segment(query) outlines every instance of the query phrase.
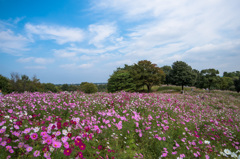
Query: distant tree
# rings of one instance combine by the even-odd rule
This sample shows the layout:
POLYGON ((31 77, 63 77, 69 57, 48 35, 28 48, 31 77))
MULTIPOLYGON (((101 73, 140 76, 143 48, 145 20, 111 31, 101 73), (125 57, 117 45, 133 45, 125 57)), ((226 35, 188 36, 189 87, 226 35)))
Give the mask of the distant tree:
POLYGON ((10 93, 10 84, 9 79, 1 75, 0 76, 0 90, 4 93, 10 93))
POLYGON ((99 90, 97 90, 97 86, 95 84, 86 82, 83 82, 80 84, 81 88, 80 86, 81 91, 83 91, 85 93, 95 93, 99 90))
POLYGON ((165 84, 169 85, 170 83, 170 73, 172 69, 171 66, 168 66, 166 65, 162 67, 161 68, 165 74, 165 81, 164 79, 165 84))
POLYGON ((108 80, 107 89, 110 92, 114 92, 123 90, 128 91, 130 91, 131 92, 136 90, 136 83, 135 85, 134 80, 131 76, 129 72, 130 71, 124 70, 119 69, 117 70, 112 74, 108 80))
POLYGON ((173 84, 177 85, 182 86, 182 92, 183 90, 185 85, 192 85, 194 84, 196 79, 196 75, 193 71, 191 67, 192 66, 190 66, 184 62, 182 61, 177 61, 173 63, 171 72, 170 73, 170 79, 173 84))
POLYGON ((45 92, 46 92, 50 91, 55 93, 59 91, 58 90, 56 86, 54 84, 50 83, 44 83, 42 84, 44 91, 45 92))
POLYGON ((238 93, 240 92, 240 75, 237 80, 236 78, 234 81, 234 84, 235 88, 238 93))
POLYGON ((196 77, 196 79, 193 85, 193 86, 198 87, 198 86, 200 82, 200 78, 201 76, 199 71, 195 69, 193 69, 193 71, 196 77))
POLYGON ((12 91, 15 92, 13 91, 17 92, 21 92, 22 88, 22 86, 20 76, 18 73, 12 72, 14 73, 11 73, 10 85, 11 93, 12 91))
POLYGON ((73 84, 71 84, 70 86, 69 84, 68 91, 77 91, 78 90, 78 86, 77 86, 73 84))
POLYGON ((148 92, 150 92, 153 85, 157 85, 161 84, 164 80, 165 79, 165 75, 162 69, 156 66, 158 65, 151 63, 152 62, 145 60, 141 60, 143 61, 140 61, 136 64, 134 64, 130 72, 133 77, 133 78, 136 83, 137 87, 146 85, 148 90, 148 92))
POLYGON ((98 91, 99 92, 107 92, 107 84, 99 84, 97 85, 98 91))
POLYGON ((240 71, 235 71, 237 72, 224 72, 223 75, 225 77, 232 77, 230 78, 239 77, 240 75, 240 71))
POLYGON ((201 80, 200 78, 201 83, 201 87, 204 88, 208 88, 210 93, 211 88, 214 86, 215 86, 220 83, 220 77, 218 76, 219 72, 218 70, 212 69, 205 69, 203 70, 202 70, 200 74, 201 74, 201 80))
POLYGON ((20 79, 21 87, 20 89, 19 87, 20 91, 20 92, 29 91, 29 88, 31 81, 27 75, 21 75, 21 81, 20 79))
POLYGON ((64 84, 61 86, 61 90, 64 91, 68 91, 69 87, 69 85, 68 84, 64 84))

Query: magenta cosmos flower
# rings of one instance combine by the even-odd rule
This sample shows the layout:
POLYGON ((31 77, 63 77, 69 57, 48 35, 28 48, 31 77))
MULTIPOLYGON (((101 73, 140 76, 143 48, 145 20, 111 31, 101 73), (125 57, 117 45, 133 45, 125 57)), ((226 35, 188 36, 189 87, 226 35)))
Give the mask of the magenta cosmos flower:
POLYGON ((81 151, 82 150, 85 150, 86 149, 86 145, 83 143, 81 143, 79 147, 81 151))
POLYGON ((81 152, 79 152, 77 156, 80 158, 83 158, 83 153, 81 152))
POLYGON ((64 150, 64 155, 69 156, 70 156, 70 155, 72 152, 71 148, 68 148, 64 150))
POLYGON ((30 137, 32 138, 30 139, 36 140, 38 138, 38 134, 37 133, 33 133, 30 137))

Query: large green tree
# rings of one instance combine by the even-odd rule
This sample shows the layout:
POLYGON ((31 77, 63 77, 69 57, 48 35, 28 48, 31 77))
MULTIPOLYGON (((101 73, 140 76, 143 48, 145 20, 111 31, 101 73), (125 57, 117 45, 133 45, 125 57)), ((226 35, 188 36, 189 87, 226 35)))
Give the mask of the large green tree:
POLYGON ((114 72, 110 77, 108 80, 107 89, 110 92, 114 92, 123 90, 125 91, 129 91, 131 92, 136 90, 136 83, 135 85, 134 80, 131 76, 128 70, 120 69, 119 69, 115 71, 114 72))
POLYGON ((216 88, 217 86, 220 82, 220 77, 218 76, 219 72, 219 71, 212 68, 210 69, 206 69, 202 70, 200 74, 201 74, 201 80, 200 78, 201 86, 199 87, 204 88, 208 88, 209 90, 210 93, 211 88, 215 86, 216 88))
POLYGON ((148 90, 148 92, 150 92, 153 85, 157 85, 161 84, 164 80, 165 78, 165 74, 161 68, 160 68, 155 64, 147 60, 141 60, 143 61, 139 61, 136 65, 135 63, 132 68, 133 68, 131 73, 132 73, 135 83, 136 81, 137 86, 142 86, 146 85, 148 90))
POLYGON ((171 83, 175 84, 176 85, 182 86, 182 91, 184 90, 184 86, 187 85, 192 85, 194 84, 196 79, 196 75, 192 69, 189 65, 182 61, 175 61, 172 66, 172 70, 170 72, 170 77, 171 83))

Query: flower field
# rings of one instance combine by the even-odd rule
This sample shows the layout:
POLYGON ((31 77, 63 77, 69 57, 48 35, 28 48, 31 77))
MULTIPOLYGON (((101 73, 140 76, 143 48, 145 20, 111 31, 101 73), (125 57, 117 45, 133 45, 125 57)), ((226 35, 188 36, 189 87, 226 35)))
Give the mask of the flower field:
POLYGON ((165 158, 240 158, 240 100, 231 96, 207 93, 195 94, 186 94, 134 93, 118 92, 120 93, 106 93, 86 94, 79 92, 67 93, 69 92, 62 92, 60 93, 36 93, 10 94, 0 97, 0 158, 51 158, 55 159, 68 158, 110 158, 108 159, 140 158, 152 159, 165 158))

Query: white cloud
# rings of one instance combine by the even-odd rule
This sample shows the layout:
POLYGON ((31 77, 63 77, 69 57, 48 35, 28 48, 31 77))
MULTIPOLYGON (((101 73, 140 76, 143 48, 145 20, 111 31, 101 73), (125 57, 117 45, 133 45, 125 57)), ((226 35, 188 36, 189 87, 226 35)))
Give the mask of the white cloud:
POLYGON ((77 53, 75 52, 69 51, 65 49, 60 49, 62 50, 52 50, 54 51, 54 55, 57 57, 65 58, 69 58, 76 57, 77 53))
POLYGON ((25 66, 27 67, 23 67, 26 69, 46 69, 46 66, 25 66))
POLYGON ((32 57, 28 57, 26 58, 20 58, 16 61, 22 63, 24 63, 33 62, 39 64, 45 65, 46 64, 53 63, 54 61, 54 59, 48 58, 42 58, 32 57))
POLYGON ((87 69, 92 67, 94 65, 91 63, 89 63, 77 65, 78 64, 72 63, 74 64, 64 64, 59 66, 60 68, 72 70, 79 69, 87 69))
POLYGON ((9 53, 15 55, 20 55, 21 53, 30 50, 27 47, 30 41, 30 40, 23 36, 19 34, 16 35, 12 30, 8 29, 9 30, 1 31, 0 32, 0 51, 5 53, 9 53))
POLYGON ((40 36, 41 39, 46 40, 55 40, 58 44, 62 44, 72 42, 81 42, 84 38, 84 31, 78 28, 72 28, 60 26, 41 25, 34 25, 29 23, 25 25, 26 31, 31 34, 35 34, 40 36))
POLYGON ((93 24, 89 26, 90 38, 89 44, 92 44, 96 46, 97 47, 101 47, 105 46, 103 44, 104 41, 116 32, 116 27, 112 24, 105 24, 101 25, 93 24))

